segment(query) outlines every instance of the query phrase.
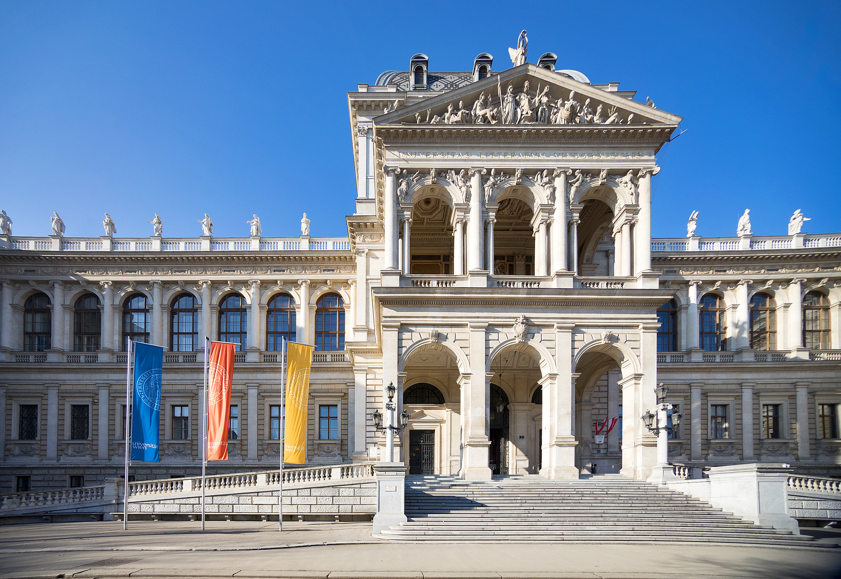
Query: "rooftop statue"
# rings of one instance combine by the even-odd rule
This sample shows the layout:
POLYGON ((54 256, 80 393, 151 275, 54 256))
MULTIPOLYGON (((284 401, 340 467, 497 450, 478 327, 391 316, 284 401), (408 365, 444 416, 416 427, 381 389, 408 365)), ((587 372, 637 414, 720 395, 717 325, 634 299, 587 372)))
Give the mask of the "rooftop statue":
POLYGON ((518 38, 517 49, 509 48, 509 54, 514 67, 522 65, 526 62, 528 39, 526 30, 522 30, 518 38))
POLYGON ((302 236, 309 236, 310 230, 310 221, 307 217, 305 212, 301 221, 301 232, 302 236))
POLYGON ((694 237, 696 232, 697 224, 697 220, 699 212, 697 211, 693 211, 690 216, 687 225, 687 237, 694 237))
POLYGON ((262 231, 260 219, 253 213, 253 219, 246 222, 250 224, 250 237, 258 237, 261 235, 262 231))
POLYGON ((746 209, 743 215, 740 217, 737 228, 737 235, 741 237, 741 236, 752 235, 751 230, 751 224, 749 215, 750 211, 749 209, 746 209))
POLYGON ((12 221, 3 209, 0 213, 0 234, 5 235, 12 235, 12 221))
POLYGON ((158 214, 155 212, 155 218, 151 221, 146 220, 148 224, 149 223, 153 225, 154 236, 158 236, 158 237, 162 236, 162 222, 158 214))
POLYGON ((801 213, 801 209, 797 209, 794 213, 790 219, 788 226, 788 235, 800 234, 804 221, 812 220, 811 218, 807 218, 801 213))
POLYGON ((197 221, 201 224, 202 228, 202 236, 212 236, 213 222, 206 212, 203 219, 197 221))
POLYGON ((65 226, 62 220, 55 210, 54 215, 51 219, 51 226, 52 230, 51 235, 54 236, 62 236, 65 231, 65 226))
POLYGON ((114 222, 108 213, 105 213, 105 218, 103 221, 103 225, 105 232, 105 236, 109 237, 113 237, 113 235, 117 232, 116 227, 114 222))
POLYGON ((512 84, 509 84, 505 95, 501 97, 502 121, 505 124, 514 124, 516 111, 516 97, 514 94, 514 89, 512 84))

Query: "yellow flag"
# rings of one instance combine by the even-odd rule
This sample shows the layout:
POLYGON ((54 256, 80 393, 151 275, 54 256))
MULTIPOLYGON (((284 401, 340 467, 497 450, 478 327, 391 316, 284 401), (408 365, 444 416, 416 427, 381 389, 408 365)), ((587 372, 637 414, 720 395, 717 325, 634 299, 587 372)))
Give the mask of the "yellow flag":
POLYGON ((309 382, 313 351, 313 346, 294 343, 288 343, 288 361, 286 383, 286 405, 284 447, 284 462, 294 464, 305 464, 307 420, 309 382))

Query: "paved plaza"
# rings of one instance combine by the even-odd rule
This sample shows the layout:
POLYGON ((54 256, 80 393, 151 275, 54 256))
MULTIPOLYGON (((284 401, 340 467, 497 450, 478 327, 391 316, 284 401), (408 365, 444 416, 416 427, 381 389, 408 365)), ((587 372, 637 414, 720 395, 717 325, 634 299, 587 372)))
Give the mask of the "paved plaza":
MULTIPOLYGON (((208 521, 206 531, 202 533, 199 522, 130 522, 128 531, 123 531, 121 522, 47 523, 0 526, 0 578, 218 577, 351 578, 359 577, 398 578, 572 577, 577 578, 752 577, 824 578, 841 576, 841 549, 821 548, 793 548, 731 547, 724 545, 688 545, 521 543, 466 544, 462 543, 392 544, 370 537, 371 523, 284 522, 284 532, 277 531, 277 523, 208 521)), ((820 544, 841 543, 841 534, 830 530, 814 530, 820 544)))

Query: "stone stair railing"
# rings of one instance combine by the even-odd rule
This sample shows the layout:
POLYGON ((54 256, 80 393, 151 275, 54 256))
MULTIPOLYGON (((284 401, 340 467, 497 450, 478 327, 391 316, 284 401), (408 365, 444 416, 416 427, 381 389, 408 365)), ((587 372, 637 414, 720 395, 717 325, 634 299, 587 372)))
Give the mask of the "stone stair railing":
POLYGON ((60 507, 70 505, 77 505, 105 500, 106 485, 47 491, 14 493, 0 495, 0 514, 17 510, 60 507))
POLYGON ((841 495, 841 479, 795 475, 788 476, 788 481, 787 486, 790 491, 803 492, 825 493, 841 495))

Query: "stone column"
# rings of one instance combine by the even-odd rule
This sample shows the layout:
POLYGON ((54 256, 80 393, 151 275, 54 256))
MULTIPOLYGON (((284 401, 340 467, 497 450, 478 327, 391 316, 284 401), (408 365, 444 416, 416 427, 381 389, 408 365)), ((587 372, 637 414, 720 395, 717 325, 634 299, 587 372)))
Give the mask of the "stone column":
POLYGON ((572 373, 572 332, 574 324, 555 324, 556 360, 557 374, 547 374, 540 381, 543 391, 542 420, 542 428, 546 437, 543 452, 543 467, 540 474, 551 479, 577 479, 580 473, 575 465, 575 448, 578 443, 575 439, 574 424, 575 393, 574 384, 575 377, 572 373))
MULTIPOLYGON (((810 448, 809 425, 808 396, 808 390, 809 382, 798 382, 795 384, 796 390, 796 431, 798 460, 808 459, 811 455, 810 448)), ((781 419, 788 421, 790 416, 785 416, 781 419)))
POLYGON ((742 394, 742 414, 741 418, 742 424, 742 460, 754 459, 753 413, 753 392, 754 382, 745 382, 741 384, 742 394))
POLYGON ((789 322, 789 329, 787 339, 786 349, 793 349, 803 347, 803 327, 802 304, 802 287, 803 279, 794 279, 789 286, 788 291, 791 304, 789 308, 790 315, 789 322))
POLYGON ((396 199, 396 169, 392 167, 384 167, 385 177, 384 222, 385 237, 384 241, 385 251, 385 269, 397 269, 397 262, 398 256, 397 251, 398 243, 398 239, 396 199))
POLYGON ((301 343, 310 344, 310 319, 309 294, 310 280, 297 280, 300 287, 300 312, 297 318, 298 325, 297 340, 301 343))
POLYGON ((364 336, 367 340, 367 300, 368 296, 367 287, 367 249, 364 248, 356 250, 356 270, 357 276, 355 310, 355 325, 362 331, 356 330, 354 335, 364 336))
POLYGON ((7 415, 11 416, 6 409, 6 387, 0 387, 0 462, 5 461, 5 447, 6 425, 7 415))
MULTIPOLYGON (((383 425, 388 424, 388 410, 386 409, 387 397, 386 389, 389 384, 393 384, 399 390, 398 360, 399 336, 400 323, 394 322, 386 322, 381 325, 383 361, 383 382, 381 388, 381 402, 380 411, 383 415, 383 425)), ((385 448, 380 448, 380 460, 387 460, 385 448)), ((388 432, 379 440, 382 445, 386 445, 388 432)), ((396 393, 394 403, 396 407, 399 400, 396 393)), ((399 420, 397 411, 395 413, 395 421, 399 420)), ((397 451, 394 456, 397 457, 397 451)))
POLYGON ((578 269, 578 233, 577 229, 579 222, 580 224, 579 213, 580 209, 577 208, 572 210, 571 215, 571 231, 572 235, 570 237, 570 260, 571 262, 567 268, 572 271, 577 275, 579 274, 578 269))
POLYGON ((357 186, 358 192, 358 198, 369 198, 367 187, 368 177, 368 143, 367 138, 369 127, 365 125, 357 125, 358 162, 359 163, 357 172, 358 178, 357 186))
MULTIPOLYGON (((642 368, 642 375, 638 383, 639 388, 638 393, 641 409, 649 408, 654 409, 656 405, 657 367, 657 331, 659 327, 658 323, 650 324, 646 323, 639 326, 640 336, 640 360, 642 368)), ((636 468, 639 478, 647 478, 657 459, 656 438, 652 436, 650 440, 647 436, 648 431, 642 433, 643 429, 642 422, 639 417, 644 413, 640 412, 633 417, 642 435, 638 447, 636 468)), ((669 444, 666 439, 665 446, 669 444)))
POLYGON ((565 169, 560 169, 555 171, 555 178, 554 182, 556 194, 555 195, 552 234, 552 261, 551 272, 553 275, 559 271, 564 271, 568 269, 566 260, 567 256, 567 225, 566 206, 568 194, 568 188, 567 179, 569 171, 565 169))
POLYGON ((255 461, 258 457, 258 416, 259 411, 258 392, 258 385, 250 383, 247 387, 247 458, 255 461))
POLYGON ((464 245, 463 222, 462 218, 456 218, 455 224, 454 243, 454 275, 464 275, 464 245))
POLYGON ((151 323, 152 343, 163 347, 164 343, 163 323, 162 300, 162 283, 156 279, 151 282, 152 288, 152 316, 151 323))
POLYGON ((750 347, 750 331, 749 308, 749 292, 751 280, 741 280, 737 287, 737 298, 738 302, 736 310, 736 318, 734 325, 736 342, 734 350, 746 349, 750 347))
POLYGON ((485 352, 487 323, 469 323, 470 379, 462 382, 464 393, 464 402, 462 412, 466 419, 463 454, 462 477, 469 480, 491 480, 492 472, 489 467, 489 443, 486 421, 488 414, 486 392, 489 388, 486 377, 485 360, 485 352))
POLYGON ((622 224, 621 231, 621 276, 632 276, 632 258, 631 227, 631 222, 627 220, 622 224))
POLYGON ((51 329, 52 327, 51 344, 51 349, 60 351, 64 350, 64 286, 62 282, 58 281, 50 282, 53 286, 52 312, 51 329))
POLYGON ((367 368, 361 367, 354 367, 354 420, 353 424, 354 438, 353 448, 351 449, 353 461, 364 461, 368 459, 367 446, 367 368))
POLYGON ((547 239, 546 220, 541 218, 539 222, 535 236, 535 276, 544 276, 548 275, 547 270, 547 239))
POLYGON ((109 281, 104 281, 99 283, 103 291, 102 324, 101 335, 102 339, 99 350, 114 350, 114 337, 113 312, 112 306, 113 302, 113 284, 109 281))
POLYGON ((260 348, 260 335, 261 331, 260 326, 260 288, 261 282, 258 280, 250 280, 251 290, 251 302, 248 323, 247 321, 248 332, 247 336, 248 340, 248 347, 257 350, 260 348))
POLYGON ((403 275, 411 275, 411 263, 410 240, 410 231, 412 220, 410 216, 403 219, 403 275))
POLYGON ((651 271, 651 177, 659 172, 659 167, 641 169, 638 176, 639 180, 638 191, 639 197, 638 201, 639 207, 638 222, 635 228, 636 239, 635 248, 635 275, 639 275, 642 271, 651 271))
POLYGON ((698 461, 702 460, 701 448, 702 436, 702 389, 703 383, 698 382, 690 383, 690 460, 694 461, 698 461))
POLYGON ((495 212, 489 212, 487 235, 487 245, 488 249, 487 254, 487 268, 492 276, 494 274, 495 260, 494 224, 496 223, 495 212))
POLYGON ((59 386, 54 384, 47 385, 47 433, 46 458, 53 461, 57 460, 58 442, 58 390, 59 386))
POLYGON ((470 216, 468 227, 468 272, 483 269, 483 254, 484 250, 483 246, 484 226, 483 220, 484 198, 481 169, 474 169, 469 170, 471 179, 470 216))
POLYGON ((109 434, 110 398, 110 389, 108 384, 98 384, 98 405, 97 430, 98 434, 97 439, 97 458, 100 460, 109 460, 109 434))
POLYGON ((686 324, 686 347, 688 350, 699 349, 699 317, 698 306, 699 302, 698 289, 700 282, 696 281, 689 281, 688 292, 689 303, 686 311, 687 315, 686 324))
POLYGON ((214 336, 211 333, 211 281, 200 281, 202 301, 201 306, 202 325, 199 338, 199 342, 201 346, 199 349, 203 350, 205 346, 204 337, 214 340, 214 336))
POLYGON ((13 340, 12 331, 12 291, 13 287, 11 282, 5 281, 0 282, 1 291, 0 300, 2 304, 2 310, 0 310, 0 321, 3 321, 0 325, 0 348, 8 349, 12 349, 13 340))

